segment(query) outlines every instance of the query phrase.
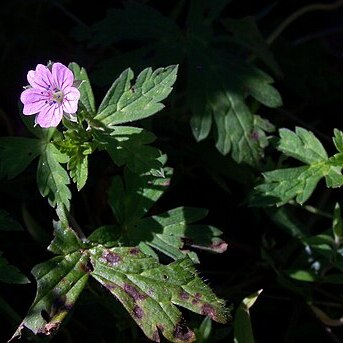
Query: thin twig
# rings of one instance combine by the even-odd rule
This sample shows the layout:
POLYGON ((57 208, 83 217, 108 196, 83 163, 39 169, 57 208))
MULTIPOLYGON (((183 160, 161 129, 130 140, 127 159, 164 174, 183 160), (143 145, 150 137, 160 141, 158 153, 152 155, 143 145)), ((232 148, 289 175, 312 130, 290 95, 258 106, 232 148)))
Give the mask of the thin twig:
POLYGON ((315 11, 330 11, 338 8, 343 5, 343 0, 339 0, 335 2, 330 4, 326 4, 318 3, 309 5, 301 8, 296 11, 289 16, 271 33, 267 39, 267 44, 270 45, 275 41, 278 36, 292 23, 297 19, 303 15, 310 12, 315 11))

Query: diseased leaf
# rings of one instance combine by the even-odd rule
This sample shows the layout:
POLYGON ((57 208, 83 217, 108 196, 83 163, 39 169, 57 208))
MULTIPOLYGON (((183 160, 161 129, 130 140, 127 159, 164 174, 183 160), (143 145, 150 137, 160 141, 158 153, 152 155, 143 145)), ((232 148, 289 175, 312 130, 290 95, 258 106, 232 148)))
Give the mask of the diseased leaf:
POLYGON ((50 245, 49 244, 48 250, 52 252, 57 255, 66 255, 73 252, 78 250, 83 249, 83 244, 77 236, 74 230, 69 227, 65 227, 61 222, 54 222, 54 238, 50 245))
POLYGON ((124 71, 114 83, 99 106, 98 113, 94 118, 109 127, 116 125, 130 122, 150 116, 161 110, 165 106, 160 102, 168 96, 176 79, 177 66, 171 66, 166 68, 159 68, 154 71, 150 68, 143 70, 138 76, 134 85, 130 84, 134 76, 131 68, 124 71))
POLYGON ((227 322, 228 314, 224 307, 224 302, 216 297, 205 283, 197 276, 196 272, 192 266, 192 262, 188 258, 174 262, 168 265, 160 265, 154 258, 146 256, 137 249, 120 247, 108 249, 98 246, 90 250, 93 269, 92 276, 110 291, 121 302, 132 317, 150 339, 158 342, 160 334, 174 342, 192 342, 195 338, 194 333, 182 323, 181 313, 175 305, 183 307, 200 314, 209 316, 213 320, 223 323, 227 322))
POLYGON ((49 248, 52 252, 61 254, 46 262, 38 265, 32 271, 37 281, 38 287, 36 297, 27 315, 19 326, 12 339, 20 335, 24 327, 37 334, 48 336, 56 332, 62 321, 67 315, 85 286, 89 275, 109 290, 122 304, 147 336, 154 341, 159 341, 160 334, 174 342, 189 342, 194 341, 195 335, 183 322, 181 313, 177 306, 183 307, 197 313, 207 316, 220 323, 226 323, 229 318, 229 311, 225 308, 223 300, 219 299, 197 274, 190 259, 186 258, 167 265, 162 265, 153 257, 148 256, 141 252, 138 247, 106 247, 93 241, 82 242, 70 228, 61 223, 55 223, 55 237, 49 248))
POLYGON ((20 223, 15 220, 5 211, 1 209, 0 210, 0 231, 22 231, 23 229, 20 223))
POLYGON ((139 128, 123 126, 116 126, 111 133, 107 133, 95 132, 94 134, 99 143, 99 149, 105 149, 111 157, 114 162, 119 166, 127 165, 128 168, 135 173, 140 174, 159 172, 161 170, 162 166, 161 160, 162 154, 157 148, 147 145, 153 141, 155 136, 146 130, 139 128))
POLYGON ((13 265, 9 264, 7 260, 5 258, 1 256, 2 252, 0 250, 0 281, 7 283, 14 284, 25 284, 30 283, 29 279, 16 267, 13 265))
POLYGON ((47 196, 50 204, 53 207, 59 204, 63 204, 68 210, 70 207, 71 192, 68 187, 70 180, 66 170, 62 167, 60 163, 67 163, 69 159, 67 155, 60 152, 53 143, 48 143, 43 151, 42 151, 38 165, 37 174, 37 181, 39 190, 43 198, 47 196))
MULTIPOLYGON (((190 248, 195 248, 220 253, 225 252, 227 245, 219 236, 223 233, 215 227, 204 225, 194 225, 193 223, 203 218, 207 215, 207 211, 203 209, 195 208, 180 207, 164 213, 143 219, 127 229, 127 241, 133 244, 143 241, 150 246, 175 260, 184 258, 186 251, 190 248)), ((192 256, 193 261, 198 262, 197 256, 192 256)))
POLYGON ((42 144, 40 140, 30 138, 12 137, 0 137, 0 179, 6 177, 10 179, 15 177, 26 169, 31 162, 40 154, 42 144))
POLYGON ((73 62, 71 63, 70 63, 68 67, 73 71, 74 77, 76 81, 81 81, 81 83, 79 87, 78 86, 80 93, 80 101, 89 114, 94 115, 96 112, 95 102, 93 93, 86 70, 84 68, 80 68, 80 67, 77 63, 73 62))
POLYGON ((86 284, 88 277, 88 273, 85 268, 88 262, 89 257, 78 250, 65 256, 58 256, 44 263, 37 265, 32 271, 37 281, 37 292, 36 297, 27 314, 15 333, 12 338, 20 336, 23 329, 27 328, 36 334, 51 335, 57 331, 62 321, 74 305, 76 300, 86 284))

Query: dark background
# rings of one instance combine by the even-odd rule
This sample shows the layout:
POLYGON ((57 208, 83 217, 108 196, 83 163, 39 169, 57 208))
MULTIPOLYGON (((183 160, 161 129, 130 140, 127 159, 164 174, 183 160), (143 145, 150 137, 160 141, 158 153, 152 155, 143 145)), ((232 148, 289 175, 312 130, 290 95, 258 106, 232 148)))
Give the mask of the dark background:
MULTIPOLYGON (((216 152, 210 139, 199 144, 193 139, 189 125, 182 111, 178 112, 178 106, 183 103, 182 84, 187 67, 179 60, 166 60, 162 65, 180 63, 179 79, 166 110, 152 120, 144 123, 157 137, 156 145, 169 155, 168 165, 174 168, 174 176, 170 190, 152 211, 158 212, 182 205, 204 207, 210 210, 205 222, 219 227, 229 245, 227 252, 220 256, 200 253, 201 264, 199 268, 219 296, 236 306, 243 297, 263 287, 264 292, 252 310, 253 329, 257 342, 341 342, 342 330, 337 329, 332 337, 307 307, 304 299, 279 285, 274 271, 261 256, 261 245, 270 243, 281 251, 292 240, 268 220, 268 215, 246 205, 246 196, 259 172, 244 166, 234 166, 232 174, 221 171, 225 187, 220 186, 208 170, 225 168, 228 162, 216 152), (219 165, 212 165, 205 154, 213 156, 219 165)), ((66 64, 73 61, 87 68, 98 103, 111 83, 126 66, 126 61, 119 58, 118 63, 104 75, 102 62, 113 55, 130 52, 138 45, 150 44, 149 40, 124 41, 109 47, 97 46, 79 37, 104 18, 109 8, 122 8, 125 1, 61 1, 16 0, 0 2, 0 135, 28 135, 20 120, 19 96, 26 82, 26 73, 40 63, 45 64, 50 60, 66 64)), ((343 7, 333 11, 319 11, 306 14, 289 26, 271 47, 283 73, 275 83, 283 98, 284 106, 277 110, 264 110, 268 119, 278 127, 304 126, 314 131, 329 148, 333 127, 342 129, 343 81, 343 7)), ((29 232, 11 233, 9 241, 1 244, 6 257, 28 275, 33 266, 52 256, 45 251, 46 244, 52 237, 51 218, 55 215, 35 188, 33 166, 30 175, 0 184, 0 206, 21 219, 24 206, 45 231, 40 240, 35 240, 29 232)), ((139 331, 127 324, 130 320, 123 311, 116 318, 90 294, 85 291, 67 324, 52 341, 57 342, 126 342, 146 339, 139 331), (120 331, 116 327, 129 329, 120 331)), ((221 18, 240 18, 254 15, 262 34, 266 37, 288 16, 302 6, 313 3, 309 1, 270 1, 234 0, 223 9, 221 18)), ((90 233, 92 229, 87 220, 93 210, 105 221, 108 214, 101 200, 112 170, 107 168, 108 160, 100 153, 91 163, 89 181, 83 192, 73 198, 75 215, 90 233), (84 216, 84 199, 87 195, 89 212, 84 216)), ((1 295, 8 300, 22 319, 35 296, 34 282, 30 285, 2 286, 1 295)), ((156 1, 141 1, 170 18, 176 6, 181 7, 174 21, 185 30, 189 1, 156 1)), ((0 341, 6 341, 14 331, 14 321, 1 317, 0 341)), ((145 60, 135 61, 134 70, 162 63, 152 56, 145 56, 145 60)), ((214 325, 217 334, 230 333, 223 341, 232 341, 231 326, 214 325)), ((197 325, 200 319, 186 313, 186 318, 197 325)), ((313 230, 329 223, 317 222, 313 230)), ((315 195, 315 201, 320 200, 320 190, 315 195)), ((120 307, 114 301, 113 307, 120 307)), ((104 295, 104 302, 109 301, 104 295)))

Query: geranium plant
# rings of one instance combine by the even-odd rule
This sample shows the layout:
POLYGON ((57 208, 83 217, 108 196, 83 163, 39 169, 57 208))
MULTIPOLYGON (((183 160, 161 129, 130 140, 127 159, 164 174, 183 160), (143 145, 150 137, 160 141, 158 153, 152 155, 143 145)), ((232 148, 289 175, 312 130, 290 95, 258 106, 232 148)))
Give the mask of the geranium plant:
POLYGON ((177 66, 141 71, 134 83, 132 70, 125 70, 113 84, 97 109, 86 70, 73 63, 67 66, 53 62, 46 66, 38 64, 35 70, 29 71, 27 78, 30 85, 21 94, 24 116, 35 115, 35 120, 26 122, 30 129, 37 125, 33 131, 36 138, 9 137, 0 139, 1 155, 1 173, 11 178, 16 176, 38 157, 37 176, 38 189, 55 210, 58 219, 54 221, 54 238, 48 248, 55 257, 34 267, 32 271, 37 283, 37 293, 32 305, 13 337, 21 336, 25 327, 34 333, 48 336, 55 333, 72 308, 91 277, 118 299, 150 340, 159 341, 161 335, 174 342, 190 342, 195 340, 195 333, 187 327, 177 306, 183 307, 222 323, 226 323, 230 317, 224 301, 216 297, 210 288, 197 274, 194 264, 199 261, 195 251, 186 249, 185 242, 198 248, 220 253, 226 250, 226 243, 219 238, 221 232, 217 229, 206 225, 195 227, 193 223, 205 217, 207 213, 203 209, 180 207, 161 214, 146 217, 150 208, 169 186, 172 170, 165 166, 166 158, 159 150, 150 145, 154 139, 152 133, 136 126, 126 126, 131 122, 153 115, 163 108, 162 102, 172 90, 177 74, 177 66), (75 183, 79 192, 85 185, 88 177, 88 159, 98 150, 106 150, 116 165, 123 168, 125 174, 114 176, 108 191, 108 205, 112 208, 115 221, 101 226, 86 237, 71 215, 73 195, 69 183, 75 183), (166 255, 175 262, 161 265, 158 253, 166 255), (22 155, 21 160, 15 165, 6 162, 15 155, 22 155))

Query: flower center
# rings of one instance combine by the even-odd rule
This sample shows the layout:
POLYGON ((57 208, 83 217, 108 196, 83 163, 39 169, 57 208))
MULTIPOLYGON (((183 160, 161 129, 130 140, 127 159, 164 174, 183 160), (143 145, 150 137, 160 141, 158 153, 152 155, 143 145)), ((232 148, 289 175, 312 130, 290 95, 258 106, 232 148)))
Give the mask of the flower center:
POLYGON ((60 104, 64 101, 63 100, 64 95, 63 92, 60 90, 55 89, 57 90, 52 93, 52 100, 58 103, 59 104, 60 104))

